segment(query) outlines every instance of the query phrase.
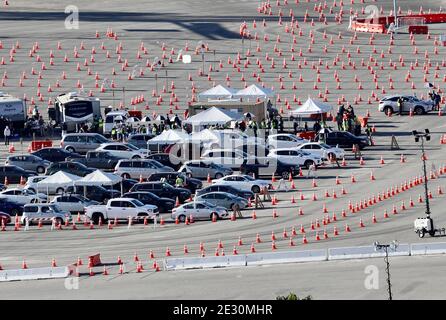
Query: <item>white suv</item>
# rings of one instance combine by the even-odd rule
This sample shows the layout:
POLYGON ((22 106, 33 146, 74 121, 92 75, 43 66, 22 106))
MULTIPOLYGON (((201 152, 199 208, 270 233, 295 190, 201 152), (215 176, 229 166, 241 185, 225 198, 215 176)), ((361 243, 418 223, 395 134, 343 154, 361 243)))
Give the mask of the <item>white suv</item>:
POLYGON ((268 148, 272 149, 285 148, 291 148, 296 147, 304 143, 310 142, 307 140, 302 138, 295 135, 289 134, 274 134, 268 136, 267 144, 268 148))
POLYGON ((379 111, 387 114, 391 114, 400 111, 397 104, 398 98, 402 98, 403 103, 402 104, 402 112, 410 112, 411 109, 415 114, 420 115, 424 114, 433 110, 433 101, 429 100, 421 100, 414 96, 401 95, 395 95, 393 96, 388 96, 383 98, 379 103, 379 111))
POLYGON ((328 158, 341 159, 345 156, 345 152, 343 149, 336 147, 332 147, 324 143, 314 142, 310 142, 301 145, 296 148, 302 150, 309 153, 320 157, 324 160, 328 160, 328 158))
POLYGON ((270 150, 268 156, 276 159, 284 163, 289 164, 300 166, 304 166, 308 168, 313 164, 317 166, 321 165, 323 162, 321 157, 317 155, 295 148, 281 148, 279 149, 274 149, 270 150))
POLYGON ((115 156, 123 158, 132 159, 139 159, 147 157, 151 153, 146 149, 139 149, 133 145, 128 143, 122 143, 117 142, 113 143, 105 143, 98 147, 95 151, 106 151, 115 156))
POLYGON ((30 225, 31 224, 37 222, 41 219, 42 223, 46 223, 51 222, 52 219, 55 219, 58 224, 62 224, 67 221, 69 222, 71 218, 71 214, 65 211, 62 211, 60 208, 53 204, 25 204, 23 214, 21 220, 22 224, 26 224, 27 218, 30 225))

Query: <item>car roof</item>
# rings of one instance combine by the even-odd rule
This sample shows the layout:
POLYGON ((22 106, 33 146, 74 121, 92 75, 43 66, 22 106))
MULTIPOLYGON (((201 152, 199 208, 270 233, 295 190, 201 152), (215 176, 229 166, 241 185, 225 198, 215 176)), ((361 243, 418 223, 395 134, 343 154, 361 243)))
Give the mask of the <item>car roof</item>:
POLYGON ((98 133, 66 133, 68 134, 64 135, 64 139, 67 136, 86 136, 101 135, 98 133))
POLYGON ((120 197, 122 198, 114 198, 109 200, 124 201, 130 201, 137 200, 137 199, 125 197, 120 197))
POLYGON ((210 194, 222 194, 231 196, 235 196, 236 195, 227 192, 221 191, 213 191, 208 193, 207 193, 199 196, 199 197, 210 194))

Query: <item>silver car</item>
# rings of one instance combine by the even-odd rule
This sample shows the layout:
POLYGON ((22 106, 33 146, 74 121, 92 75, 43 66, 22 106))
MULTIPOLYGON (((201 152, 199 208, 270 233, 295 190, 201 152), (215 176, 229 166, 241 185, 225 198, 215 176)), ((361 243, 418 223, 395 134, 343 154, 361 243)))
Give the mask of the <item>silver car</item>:
POLYGON ((51 162, 34 155, 18 155, 14 156, 8 156, 6 159, 5 164, 8 165, 12 165, 20 167, 25 170, 35 171, 35 172, 39 174, 43 174, 48 166, 52 163, 51 162))
POLYGON ((60 208, 53 204, 25 204, 23 214, 21 218, 21 223, 25 225, 27 218, 30 224, 37 223, 41 218, 43 223, 51 222, 51 219, 55 219, 58 224, 62 224, 71 219, 71 214, 65 211, 62 211, 60 208))
POLYGON ((195 200, 198 201, 204 201, 220 207, 223 207, 229 210, 234 210, 237 206, 240 210, 246 208, 248 204, 247 200, 241 197, 225 192, 209 192, 211 193, 204 194, 196 197, 195 200))
POLYGON ((76 213, 83 212, 85 207, 92 205, 98 205, 99 202, 88 199, 80 195, 60 195, 55 197, 50 203, 55 205, 62 210, 67 212, 76 213))
POLYGON ((167 172, 173 172, 174 170, 170 167, 165 166, 161 164, 156 160, 144 159, 145 160, 140 159, 136 160, 119 160, 115 168, 114 173, 126 179, 132 179, 147 178, 154 173, 167 172))
POLYGON ((229 215, 227 210, 223 207, 219 207, 207 202, 203 201, 196 201, 184 204, 177 208, 173 208, 171 216, 174 221, 178 218, 179 222, 184 222, 186 218, 191 216, 195 220, 211 220, 214 215, 219 219, 226 217, 229 215))
POLYGON ((94 150, 100 146, 101 144, 111 142, 100 134, 94 133, 74 133, 72 134, 66 134, 62 139, 60 143, 61 147, 70 152, 85 153, 91 150, 94 150))
POLYGON ((190 177, 201 179, 206 179, 209 173, 210 179, 218 179, 223 177, 227 175, 231 175, 234 171, 232 169, 219 165, 209 161, 197 160, 191 160, 193 161, 188 161, 183 164, 177 172, 183 172, 190 177))

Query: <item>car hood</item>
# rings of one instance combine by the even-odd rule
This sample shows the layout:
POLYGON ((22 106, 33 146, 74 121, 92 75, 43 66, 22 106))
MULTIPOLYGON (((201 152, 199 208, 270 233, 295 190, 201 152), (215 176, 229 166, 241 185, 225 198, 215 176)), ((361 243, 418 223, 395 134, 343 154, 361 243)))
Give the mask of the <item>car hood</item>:
POLYGON ((152 211, 158 208, 156 207, 158 206, 148 204, 146 205, 144 205, 143 208, 148 210, 152 210, 152 211))
POLYGON ((164 197, 160 197, 160 201, 164 202, 175 203, 175 201, 173 199, 164 197))

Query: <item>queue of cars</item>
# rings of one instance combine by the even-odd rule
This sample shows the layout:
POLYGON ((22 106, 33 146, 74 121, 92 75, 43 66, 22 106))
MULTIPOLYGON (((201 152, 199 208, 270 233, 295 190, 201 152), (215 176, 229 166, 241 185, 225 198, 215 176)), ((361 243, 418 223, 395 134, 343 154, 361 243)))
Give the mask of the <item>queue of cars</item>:
POLYGON ((24 188, 11 188, 0 192, 0 206, 6 215, 22 215, 22 219, 31 220, 51 216, 64 223, 71 214, 83 212, 95 223, 111 219, 146 218, 152 219, 163 213, 171 213, 172 218, 184 221, 187 216, 196 219, 224 218, 229 216, 228 210, 242 210, 246 208, 250 199, 265 188, 271 188, 270 177, 275 174, 284 179, 298 175, 301 169, 322 165, 328 159, 344 158, 344 149, 320 142, 311 142, 291 134, 282 134, 270 135, 264 143, 266 154, 261 156, 238 148, 228 149, 213 148, 203 150, 200 159, 185 161, 169 153, 151 153, 147 148, 148 135, 137 135, 128 141, 138 141, 138 146, 125 142, 111 141, 99 134, 68 134, 63 137, 59 148, 54 147, 41 149, 28 155, 16 155, 8 157, 4 166, 0 166, 0 180, 7 176, 9 183, 20 183, 22 179, 28 179, 24 188), (83 177, 98 170, 113 172, 121 181, 112 185, 77 185, 71 181, 58 181, 39 189, 39 182, 62 170, 69 177, 83 177), (202 180, 212 179, 212 183, 204 188, 202 180), (54 198, 50 199, 48 194, 55 194, 54 198))

